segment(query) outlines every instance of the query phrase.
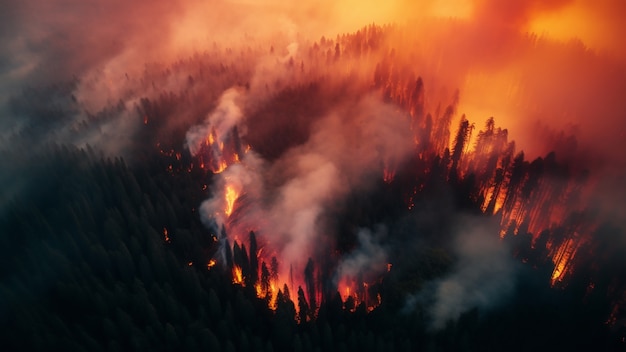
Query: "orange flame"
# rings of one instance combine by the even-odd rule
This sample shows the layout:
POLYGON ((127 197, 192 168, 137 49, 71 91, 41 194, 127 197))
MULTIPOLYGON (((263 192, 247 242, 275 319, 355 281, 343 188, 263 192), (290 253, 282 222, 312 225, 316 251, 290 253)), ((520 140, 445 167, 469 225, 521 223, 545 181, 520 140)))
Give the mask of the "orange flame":
POLYGON ((234 204, 239 195, 238 194, 238 193, 232 185, 228 185, 227 184, 225 193, 226 207, 223 212, 227 215, 225 216, 230 216, 232 213, 234 208, 234 204))
POLYGON ((243 284, 243 276, 241 267, 235 266, 233 268, 233 283, 236 284, 243 284))
POLYGON ((207 269, 209 269, 209 270, 216 265, 216 261, 215 259, 211 259, 207 264, 207 269))
POLYGON ((570 238, 562 244, 559 248, 556 253, 553 257, 553 261, 555 265, 551 278, 551 284, 554 285, 558 282, 562 281, 564 277, 569 271, 569 264, 575 255, 577 250, 577 245, 579 241, 574 240, 573 238, 570 238))
POLYGON ((227 162, 223 160, 221 161, 220 162, 218 168, 213 171, 216 174, 223 173, 221 172, 225 171, 228 166, 227 162))

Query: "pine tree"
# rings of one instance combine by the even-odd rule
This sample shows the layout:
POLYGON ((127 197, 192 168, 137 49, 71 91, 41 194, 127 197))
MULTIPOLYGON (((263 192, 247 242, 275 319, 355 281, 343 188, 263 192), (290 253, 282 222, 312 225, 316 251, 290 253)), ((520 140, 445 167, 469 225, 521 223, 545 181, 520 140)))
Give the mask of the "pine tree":
POLYGON ((309 306, 306 299, 304 292, 301 286, 299 286, 298 289, 298 319, 301 324, 307 322, 308 318, 310 315, 309 306))
POLYGON ((305 284, 309 300, 310 312, 312 319, 317 308, 316 303, 316 288, 314 276, 314 264, 312 258, 309 259, 305 268, 304 274, 305 278, 305 284))
POLYGON ((249 247, 250 245, 249 254, 249 277, 246 284, 251 287, 255 286, 258 283, 259 279, 258 251, 256 237, 254 232, 250 230, 249 237, 249 247))

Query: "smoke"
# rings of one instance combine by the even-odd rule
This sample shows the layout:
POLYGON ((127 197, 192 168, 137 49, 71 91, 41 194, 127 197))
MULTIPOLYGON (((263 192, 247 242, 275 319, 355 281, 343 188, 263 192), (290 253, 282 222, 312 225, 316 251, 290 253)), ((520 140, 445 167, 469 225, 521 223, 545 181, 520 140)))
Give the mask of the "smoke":
MULTIPOLYGON (((192 127, 186 134, 186 139, 187 147, 192 155, 197 155, 209 135, 215 135, 218 139, 216 144, 223 144, 230 131, 241 122, 243 115, 236 101, 240 94, 235 88, 231 88, 223 93, 220 99, 218 106, 215 111, 208 116, 204 124, 192 127)), ((217 154, 219 151, 214 150, 217 154)), ((218 159, 221 156, 217 155, 218 159)))
MULTIPOLYGON (((289 137, 293 130, 275 131, 276 117, 253 121, 259 111, 285 88, 321 81, 328 102, 316 100, 317 114, 288 117, 309 127, 302 141, 267 159, 251 150, 214 179, 212 197, 201 206, 203 222, 229 225, 233 233, 245 234, 253 228, 276 255, 302 269, 309 256, 321 253, 334 238, 327 223, 351 193, 368 191, 384 165, 401 164, 414 148, 408 119, 393 105, 349 87, 371 81, 371 67, 391 51, 410 68, 395 75, 422 75, 432 97, 442 88, 461 90, 458 112, 479 124, 492 115, 530 157, 544 154, 552 142, 537 137, 536 120, 557 131, 568 125, 578 132, 581 149, 589 150, 589 159, 600 160, 597 171, 612 175, 595 181, 602 185, 592 205, 618 212, 615 218, 623 219, 623 181, 624 167, 623 139, 626 128, 626 77, 623 2, 618 0, 513 0, 333 1, 288 3, 276 0, 150 1, 59 1, 29 0, 0 2, 0 123, 2 148, 17 148, 6 134, 20 134, 31 126, 46 123, 34 136, 24 132, 29 148, 43 142, 90 144, 114 154, 123 154, 142 122, 136 115, 144 101, 174 94, 185 97, 184 104, 201 106, 171 109, 163 129, 167 135, 181 128, 189 150, 195 156, 214 129, 218 147, 236 126, 240 136, 261 134, 248 126, 266 126, 268 142, 289 137), (383 38, 380 49, 361 59, 345 59, 334 69, 309 69, 306 50, 315 42, 356 30, 369 23, 394 23, 406 26, 397 37, 383 38), (238 195, 232 220, 224 213, 226 185, 230 185, 238 195), (185 59, 203 54, 216 61, 185 67, 185 59), (189 81, 205 74, 215 80, 201 87, 189 81), (81 128, 83 121, 103 121, 94 128, 81 128), (28 87, 43 88, 32 95, 28 87), (337 82, 355 79, 341 86, 337 82), (220 76, 229 69, 230 77, 220 76)), ((479 285, 482 279, 490 282, 510 268, 480 229, 460 236, 457 251, 462 263, 452 275, 435 285, 437 301, 432 311, 436 326, 473 306, 486 306, 510 286, 507 282, 479 285)), ((433 112, 441 99, 426 101, 427 111, 433 112)), ((361 239, 361 250, 367 251, 367 240, 361 239)), ((213 148, 213 159, 221 155, 213 148)))
MULTIPOLYGON (((530 0, 500 1, 488 0, 356 1, 352 0, 288 3, 273 0, 255 1, 163 1, 105 2, 65 0, 52 3, 40 0, 1 3, 0 11, 3 15, 0 36, 4 44, 0 54, 0 111, 9 115, 13 123, 4 122, 3 130, 19 129, 22 121, 7 109, 8 97, 18 95, 23 87, 47 85, 78 78, 82 81, 72 93, 92 113, 96 112, 91 101, 109 96, 117 103, 118 98, 129 103, 128 97, 119 96, 124 76, 137 77, 144 70, 146 63, 174 61, 211 48, 215 43, 229 48, 262 46, 268 49, 271 44, 286 40, 290 43, 318 40, 322 35, 332 38, 339 33, 351 32, 371 23, 397 23, 409 26, 422 48, 427 48, 430 61, 421 63, 421 71, 433 71, 437 86, 460 87, 463 93, 459 111, 466 114, 472 122, 480 122, 492 115, 511 129, 511 137, 527 146, 541 145, 531 128, 536 120, 548 120, 551 127, 561 128, 566 122, 580 126, 583 142, 592 147, 598 146, 598 153, 613 152, 612 145, 621 140, 622 128, 606 131, 587 116, 602 116, 603 125, 622 125, 626 107, 621 98, 626 75, 623 60, 611 60, 606 58, 624 58, 626 47, 621 37, 626 30, 620 15, 624 6, 621 0, 558 0, 544 1, 530 0), (83 79, 101 74, 100 87, 107 87, 87 96, 83 79), (566 42, 578 39, 583 48, 567 47, 556 52, 552 40, 566 42), (527 40, 527 33, 539 34, 548 45, 527 40), (431 18, 457 18, 452 21, 431 18)), ((531 154, 540 155, 543 151, 538 147, 531 154)))
MULTIPOLYGON (((219 177, 213 188, 215 194, 201 206, 202 213, 206 223, 227 224, 232 236, 241 236, 251 230, 255 231, 261 242, 266 244, 283 260, 285 270, 291 266, 298 272, 303 269, 309 257, 315 257, 332 246, 334 236, 326 220, 342 208, 342 202, 351 192, 363 192, 373 185, 387 160, 402 162, 412 150, 413 144, 407 119, 391 105, 384 103, 375 95, 366 95, 332 108, 327 115, 315 122, 307 142, 292 147, 276 160, 263 160, 253 152, 247 152, 240 162, 229 166, 219 177), (227 185, 233 187, 239 196, 232 221, 224 211, 227 185)), ((364 251, 373 249, 363 234, 361 238, 364 251)), ((194 126, 188 136, 192 136, 200 129, 194 126)), ((216 111, 223 111, 223 99, 216 111)), ((210 116, 223 116, 215 111, 210 116)), ((215 127, 207 125, 204 131, 215 127)), ((241 111, 234 108, 228 111, 241 111)), ((217 121, 230 121, 226 118, 217 121)))
POLYGON ((498 224, 483 218, 473 218, 462 215, 455 223, 455 233, 452 250, 456 258, 454 266, 447 275, 430 283, 418 294, 409 298, 405 307, 406 312, 413 310, 416 304, 425 305, 431 319, 431 329, 438 330, 443 328, 447 322, 457 320, 463 313, 475 308, 483 311, 495 308, 506 303, 507 299, 512 296, 514 290, 518 263, 513 258, 509 249, 497 236, 499 229, 498 224))
MULTIPOLYGON (((218 229, 227 224, 228 216, 224 210, 227 206, 227 201, 224 193, 228 185, 238 196, 253 199, 260 199, 263 185, 263 181, 261 177, 264 167, 262 159, 257 156, 254 152, 250 151, 244 157, 241 163, 232 165, 221 174, 218 177, 211 186, 214 196, 204 201, 201 205, 200 209, 201 219, 207 227, 217 226, 218 229)), ((257 214, 261 209, 247 209, 246 212, 252 212, 257 214)))
POLYGON ((369 282, 370 279, 379 277, 387 269, 388 257, 387 250, 382 243, 387 234, 386 228, 382 225, 377 227, 375 232, 365 228, 359 229, 357 236, 357 247, 344 257, 339 265, 337 272, 338 277, 350 277, 355 278, 363 275, 364 282, 369 282), (367 278, 368 274, 372 278, 367 278))

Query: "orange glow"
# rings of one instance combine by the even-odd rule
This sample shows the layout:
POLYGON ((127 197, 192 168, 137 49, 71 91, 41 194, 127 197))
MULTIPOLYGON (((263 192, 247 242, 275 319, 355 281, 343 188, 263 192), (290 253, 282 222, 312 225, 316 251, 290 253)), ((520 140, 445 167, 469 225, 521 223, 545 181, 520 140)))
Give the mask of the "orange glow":
MULTIPOLYGON (((381 5, 369 0, 363 1, 340 1, 320 13, 314 7, 303 11, 312 16, 328 13, 330 26, 324 30, 355 30, 367 23, 400 23, 412 17, 436 17, 426 24, 411 23, 405 30, 389 31, 384 47, 392 48, 397 61, 386 67, 386 74, 376 86, 400 107, 409 106, 417 128, 426 130, 424 118, 420 121, 414 111, 434 112, 438 104, 455 106, 451 118, 452 134, 463 113, 478 131, 489 116, 493 116, 499 125, 511 130, 509 141, 516 140, 515 154, 524 148, 526 161, 545 153, 544 145, 535 143, 528 126, 536 119, 551 118, 546 120, 554 126, 560 125, 559 118, 577 111, 578 102, 587 99, 605 107, 604 100, 594 98, 602 95, 600 84, 584 86, 586 75, 595 76, 602 61, 587 57, 552 40, 567 41, 576 37, 589 46, 608 42, 601 35, 607 32, 602 21, 588 21, 598 13, 587 14, 577 1, 563 1, 556 5, 542 5, 532 1, 502 2, 479 0, 437 0, 410 2, 393 0, 381 5), (408 94, 408 85, 393 76, 423 75, 425 82, 438 82, 425 87, 430 98, 420 100, 408 94), (432 93, 441 90, 437 85, 458 88, 461 93, 454 99, 450 93, 432 93), (414 33, 430 33, 425 37, 414 33), (536 32, 541 39, 532 36, 536 32)), ((481 211, 502 216, 500 237, 504 237, 510 227, 516 234, 522 227, 537 236, 541 230, 562 222, 570 209, 559 205, 550 206, 550 215, 538 214, 549 205, 548 195, 539 199, 541 193, 547 194, 550 186, 539 184, 535 193, 529 191, 527 197, 537 197, 539 204, 528 205, 528 200, 507 189, 507 181, 512 171, 510 162, 490 144, 474 160, 477 133, 473 133, 464 146, 458 168, 460 179, 475 171, 478 175, 486 166, 471 168, 487 159, 490 154, 501 155, 495 166, 481 176, 477 199, 482 199, 481 211), (495 172, 496 168, 501 172, 499 182, 495 172)), ((223 173, 232 163, 239 163, 252 146, 226 135, 217 135, 214 128, 206 137, 201 169, 204 164, 216 174, 223 173)), ((551 279, 553 285, 563 280, 572 270, 572 260, 581 241, 573 236, 550 250, 554 267, 551 279)), ((207 36, 203 26, 208 7, 189 12, 174 38, 190 43, 193 37, 207 36)), ((337 287, 343 299, 350 298, 374 307, 381 297, 367 297, 367 284, 342 277, 337 287)), ((348 62, 350 55, 343 55, 346 43, 338 39, 337 48, 341 48, 341 65, 370 73, 387 53, 373 50, 367 53, 367 58, 348 62)), ((454 135, 437 134, 430 126, 424 140, 416 137, 426 145, 437 138, 431 150, 417 142, 420 157, 432 152, 441 153, 446 146, 453 150, 454 135)), ((240 184, 234 185, 227 182, 215 213, 231 217, 238 197, 244 190, 240 184)), ((270 299, 270 307, 275 306, 278 282, 273 280, 270 288, 255 285, 257 296, 270 299)), ((408 210, 414 209, 421 185, 403 195, 408 210)), ((377 169, 386 184, 394 182, 396 170, 385 163, 383 170, 377 169)), ((286 31, 306 32, 307 24, 300 24, 298 10, 277 6, 281 10, 295 12, 294 20, 298 25, 286 31)), ((233 282, 243 284, 241 267, 233 269, 233 282)), ((305 63, 308 71, 318 62, 312 57, 305 63)), ((258 23, 268 22, 262 5, 258 23)), ((285 280, 279 282, 289 282, 294 293, 293 277, 285 280)), ((580 119, 583 131, 588 123, 580 119)))
POLYGON ((270 291, 268 294, 270 295, 270 299, 268 305, 270 309, 275 310, 276 310, 277 306, 277 295, 278 291, 274 282, 271 282, 270 285, 270 291))
POLYGON ((170 241, 170 239, 168 235, 168 231, 167 228, 164 227, 163 230, 164 240, 169 243, 170 241))
POLYGON ((207 269, 210 269, 216 265, 216 260, 212 259, 207 263, 207 269))
POLYGON ((243 283, 243 276, 241 267, 235 266, 233 268, 233 283, 242 285, 243 283))
POLYGON ((621 9, 611 8, 606 1, 600 3, 577 1, 572 3, 558 11, 541 13, 533 17, 528 25, 528 30, 538 34, 547 36, 554 39, 565 42, 575 39, 580 40, 586 46, 599 51, 608 51, 623 50, 623 48, 617 48, 615 44, 620 32, 616 30, 622 23, 620 14, 623 14, 624 7, 623 2, 614 2, 613 6, 621 7, 621 9))
POLYGON ((267 300, 268 306, 270 309, 275 310, 277 306, 277 299, 278 293, 277 284, 277 280, 270 280, 269 285, 266 291, 263 286, 260 282, 255 285, 256 294, 258 298, 267 300))
POLYGON ((580 244, 580 240, 575 238, 569 238, 561 245, 553 256, 552 259, 555 265, 551 278, 552 285, 554 285, 558 282, 562 281, 565 276, 570 270, 570 264, 572 259, 573 259, 580 244))
POLYGON ((456 18, 465 19, 470 18, 473 14, 473 2, 470 0, 437 0, 431 2, 430 9, 430 14, 435 17, 452 18, 456 18))
POLYGON ((228 168, 228 163, 227 165, 226 161, 222 160, 219 164, 218 168, 212 172, 216 173, 214 174, 219 174, 226 170, 227 166, 228 168))
POLYGON ((495 197, 495 203, 492 214, 496 214, 502 207, 504 203, 504 198, 501 191, 498 194, 494 195, 494 188, 490 188, 486 195, 482 205, 481 208, 483 212, 486 212, 490 202, 491 202, 493 197, 495 197))
POLYGON ((225 195, 226 207, 224 210, 224 214, 225 212, 226 216, 230 216, 232 213, 234 209, 234 204, 239 195, 235 189, 232 185, 228 185, 226 186, 225 195))

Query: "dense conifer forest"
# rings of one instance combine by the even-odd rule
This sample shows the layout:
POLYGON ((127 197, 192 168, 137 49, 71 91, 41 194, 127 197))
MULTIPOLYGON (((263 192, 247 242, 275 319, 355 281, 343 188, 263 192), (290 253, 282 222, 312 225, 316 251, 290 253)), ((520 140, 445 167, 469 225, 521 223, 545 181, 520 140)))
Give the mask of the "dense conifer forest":
MULTIPOLYGON (((520 147, 508 139, 506 127, 497 127, 497 118, 487 118, 483 127, 471 124, 457 109, 460 91, 430 88, 413 62, 408 46, 400 28, 369 26, 358 32, 311 43, 296 56, 260 44, 238 50, 218 47, 171 64, 149 63, 139 76, 122 77, 118 94, 95 112, 85 102, 88 94, 98 94, 98 77, 79 77, 51 86, 27 88, 11 99, 10 110, 24 122, 17 131, 2 139, 0 180, 7 186, 0 194, 0 347, 7 351, 44 350, 91 351, 159 350, 172 351, 436 351, 618 350, 624 347, 624 299, 626 266, 621 255, 622 244, 611 240, 624 237, 620 226, 584 208, 583 188, 593 172, 570 161, 577 157, 575 137, 563 134, 554 137, 554 150, 528 161, 520 147), (238 155, 228 163, 237 164, 244 144, 267 161, 279 161, 293 149, 308 142, 325 117, 341 106, 342 111, 361 111, 364 98, 394 107, 410 132, 412 147, 405 160, 378 166, 377 175, 362 169, 369 186, 347 191, 340 202, 329 203, 327 229, 335 237, 327 252, 311 254, 302 273, 304 285, 280 285, 275 300, 268 293, 281 256, 262 257, 263 235, 248 231, 231 239, 236 226, 208 224, 200 205, 218 193, 219 176, 208 165, 216 162, 208 152, 190 153, 188 130, 220 107, 220 96, 231 87, 251 96, 262 91, 265 97, 246 101, 240 109, 249 117, 245 130, 231 129, 225 144, 238 155), (462 271, 467 258, 456 249, 458 228, 474 227, 497 240, 494 253, 506 252, 506 271, 488 267, 487 273, 508 276, 506 287, 484 292, 483 287, 459 292, 469 304, 442 321, 432 323, 438 283, 462 271), (340 290, 334 276, 343 256, 348 257, 361 245, 358 228, 372 228, 385 227, 384 246, 389 264, 387 271, 347 297, 340 290), (259 80, 251 63, 261 55, 270 55, 270 65, 280 73, 259 80), (234 267, 242 271, 239 283, 233 276, 234 267), (367 62, 363 69, 353 68, 356 61, 367 62)), ((234 211, 247 212, 245 197, 234 211)))

